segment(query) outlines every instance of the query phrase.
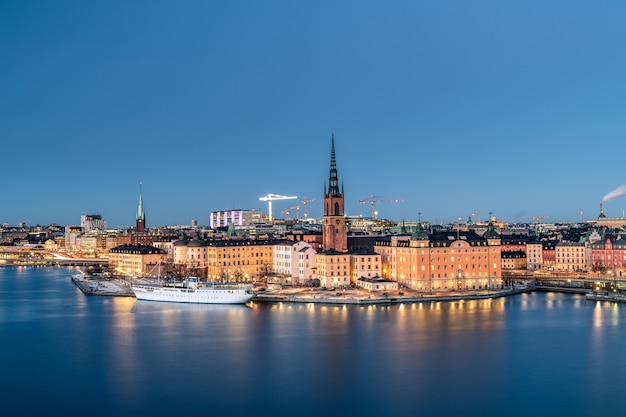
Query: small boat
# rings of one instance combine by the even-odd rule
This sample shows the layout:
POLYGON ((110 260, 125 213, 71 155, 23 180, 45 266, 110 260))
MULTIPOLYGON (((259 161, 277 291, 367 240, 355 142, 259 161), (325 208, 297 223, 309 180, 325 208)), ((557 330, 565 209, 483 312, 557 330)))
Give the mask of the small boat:
POLYGON ((133 292, 138 300, 184 303, 217 304, 243 304, 255 297, 256 295, 252 290, 252 284, 239 283, 235 282, 216 282, 203 284, 199 284, 197 277, 188 277, 178 284, 155 284, 135 285, 131 286, 133 292))
POLYGON ((623 303, 626 302, 626 296, 625 294, 606 292, 587 292, 585 295, 587 300, 600 301, 607 301, 623 303))

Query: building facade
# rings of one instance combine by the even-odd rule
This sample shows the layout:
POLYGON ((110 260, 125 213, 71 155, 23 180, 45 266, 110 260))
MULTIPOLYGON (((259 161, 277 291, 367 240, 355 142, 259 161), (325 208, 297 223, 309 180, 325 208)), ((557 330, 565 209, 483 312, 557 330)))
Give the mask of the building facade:
POLYGON ((154 277, 158 276, 158 268, 160 264, 166 261, 166 256, 163 250, 150 246, 132 245, 122 245, 111 249, 109 252, 109 268, 119 274, 135 277, 154 277))
POLYGON ((447 291, 502 288, 500 239, 491 225, 482 237, 473 232, 449 231, 441 231, 428 234, 418 225, 418 230, 410 236, 402 236, 397 238, 385 239, 376 242, 375 251, 381 255, 382 277, 397 280, 399 284, 418 291, 447 291))

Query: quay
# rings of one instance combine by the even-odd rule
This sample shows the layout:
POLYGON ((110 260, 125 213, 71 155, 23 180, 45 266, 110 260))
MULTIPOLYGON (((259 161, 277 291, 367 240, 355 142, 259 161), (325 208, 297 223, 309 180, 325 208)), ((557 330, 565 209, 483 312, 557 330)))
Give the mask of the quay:
POLYGON ((333 294, 322 290, 312 291, 305 289, 271 291, 266 293, 259 293, 251 302, 278 302, 301 303, 332 304, 371 305, 386 305, 408 303, 447 302, 466 300, 478 300, 503 297, 533 291, 534 288, 521 289, 509 288, 508 289, 494 290, 470 291, 453 294, 448 293, 428 294, 419 293, 402 295, 394 294, 383 295, 379 293, 371 293, 361 290, 350 290, 333 294))
POLYGON ((120 279, 114 279, 103 277, 84 275, 86 274, 74 274, 71 278, 74 283, 85 295, 92 296, 110 296, 133 297, 135 296, 127 282, 120 279))

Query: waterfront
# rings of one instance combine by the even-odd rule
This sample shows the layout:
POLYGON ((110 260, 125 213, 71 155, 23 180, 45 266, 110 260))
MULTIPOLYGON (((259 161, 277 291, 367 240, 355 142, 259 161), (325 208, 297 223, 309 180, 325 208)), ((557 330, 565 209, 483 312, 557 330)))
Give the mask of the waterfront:
POLYGON ((626 360, 622 355, 625 345, 622 328, 626 325, 626 309, 623 305, 585 300, 583 295, 538 292, 486 300, 359 306, 253 302, 245 306, 189 305, 140 302, 128 297, 86 297, 69 279, 74 269, 47 267, 0 267, 0 362, 1 404, 7 415, 31 415, 57 413, 69 415, 161 415, 201 413, 207 415, 377 415, 447 416, 454 415, 552 415, 556 413, 581 416, 609 413, 620 414, 619 394, 626 381, 626 360))

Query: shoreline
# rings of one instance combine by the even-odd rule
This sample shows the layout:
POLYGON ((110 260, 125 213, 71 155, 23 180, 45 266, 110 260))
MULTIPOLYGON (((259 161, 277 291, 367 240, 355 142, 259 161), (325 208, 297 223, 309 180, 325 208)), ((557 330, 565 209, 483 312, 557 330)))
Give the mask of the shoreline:
POLYGON ((320 294, 319 291, 313 294, 303 290, 293 293, 278 294, 270 293, 258 294, 251 302, 277 302, 300 303, 330 304, 337 305, 345 304, 356 305, 375 305, 380 304, 384 305, 408 303, 437 302, 449 302, 465 300, 480 300, 494 298, 498 298, 535 291, 535 288, 519 289, 510 288, 497 291, 467 292, 468 293, 454 295, 448 294, 427 295, 423 294, 401 296, 397 295, 387 297, 377 294, 352 294, 334 295, 320 294))

